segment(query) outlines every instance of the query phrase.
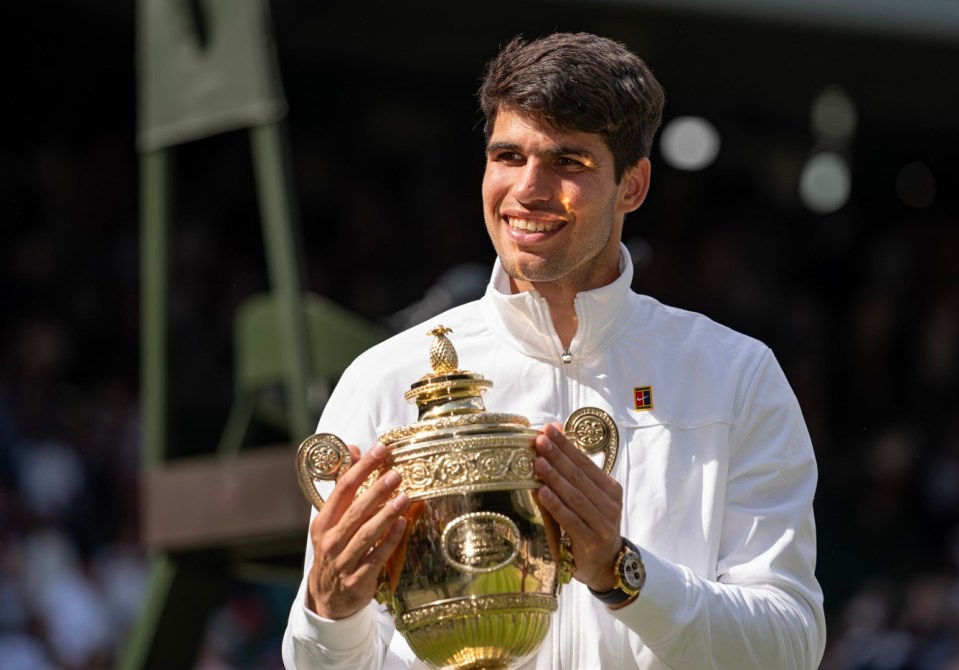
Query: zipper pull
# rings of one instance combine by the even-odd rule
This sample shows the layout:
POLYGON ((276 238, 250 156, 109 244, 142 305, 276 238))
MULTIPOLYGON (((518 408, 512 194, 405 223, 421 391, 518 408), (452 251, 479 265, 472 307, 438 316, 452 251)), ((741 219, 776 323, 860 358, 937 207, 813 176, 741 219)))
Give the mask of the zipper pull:
POLYGON ((568 347, 564 351, 562 355, 562 359, 565 364, 570 364, 573 357, 568 347))

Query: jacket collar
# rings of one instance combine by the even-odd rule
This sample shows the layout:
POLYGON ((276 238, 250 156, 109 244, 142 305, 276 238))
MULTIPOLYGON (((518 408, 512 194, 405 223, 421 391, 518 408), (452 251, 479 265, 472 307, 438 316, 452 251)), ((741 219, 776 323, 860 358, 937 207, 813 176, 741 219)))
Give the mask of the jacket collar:
MULTIPOLYGON (((497 257, 483 301, 487 313, 495 327, 500 330, 513 345, 530 356, 561 361, 564 352, 551 320, 546 300, 535 290, 516 294, 511 294, 508 276, 497 257)), ((631 287, 633 275, 633 266, 626 245, 620 244, 620 276, 611 284, 578 294, 574 304, 578 318, 578 328, 569 349, 573 357, 587 356, 605 347, 620 336, 627 326, 633 307, 631 287)))

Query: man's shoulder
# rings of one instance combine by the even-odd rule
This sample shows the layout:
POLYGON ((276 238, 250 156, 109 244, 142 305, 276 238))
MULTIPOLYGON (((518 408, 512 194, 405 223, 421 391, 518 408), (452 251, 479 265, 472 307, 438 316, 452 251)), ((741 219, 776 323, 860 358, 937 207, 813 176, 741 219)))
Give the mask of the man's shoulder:
POLYGON ((649 329, 660 329, 670 332, 684 332, 693 335, 707 336, 734 341, 746 341, 759 342, 756 338, 718 321, 706 313, 664 303, 653 297, 641 294, 635 294, 638 306, 635 313, 640 322, 649 329))
POLYGON ((650 296, 636 294, 637 308, 634 313, 635 334, 652 344, 657 344, 673 350, 680 348, 698 350, 709 349, 727 356, 735 352, 755 356, 762 356, 768 349, 765 343, 755 337, 720 322, 703 312, 665 304, 650 296))

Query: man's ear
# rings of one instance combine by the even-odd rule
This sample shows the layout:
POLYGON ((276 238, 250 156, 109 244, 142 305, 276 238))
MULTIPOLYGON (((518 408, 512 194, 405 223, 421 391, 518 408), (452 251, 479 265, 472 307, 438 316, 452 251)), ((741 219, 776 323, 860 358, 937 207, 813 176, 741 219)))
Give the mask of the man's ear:
POLYGON ((640 207, 646 198, 649 189, 651 169, 651 164, 648 158, 643 157, 637 163, 625 171, 620 186, 622 195, 620 201, 624 213, 632 212, 640 207))

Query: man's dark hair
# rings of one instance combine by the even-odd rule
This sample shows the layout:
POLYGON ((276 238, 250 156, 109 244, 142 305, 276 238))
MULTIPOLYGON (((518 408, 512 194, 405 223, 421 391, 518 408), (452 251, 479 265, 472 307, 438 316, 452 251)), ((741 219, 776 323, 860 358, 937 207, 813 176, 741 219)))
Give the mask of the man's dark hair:
POLYGON ((485 133, 488 140, 500 109, 515 111, 558 129, 600 134, 615 157, 615 177, 618 182, 626 169, 650 154, 653 138, 660 125, 665 101, 664 91, 645 62, 622 43, 588 33, 555 33, 530 41, 515 36, 487 65, 478 94, 485 121, 485 133))

